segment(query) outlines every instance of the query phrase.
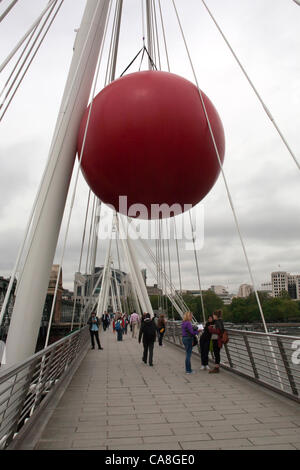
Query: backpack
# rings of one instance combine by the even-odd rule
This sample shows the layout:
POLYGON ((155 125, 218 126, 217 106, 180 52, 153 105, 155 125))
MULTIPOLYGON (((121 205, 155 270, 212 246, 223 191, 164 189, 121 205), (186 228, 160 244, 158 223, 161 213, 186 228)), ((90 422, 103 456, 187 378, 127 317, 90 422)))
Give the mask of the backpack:
POLYGON ((118 320, 115 325, 115 330, 118 331, 121 329, 121 324, 120 320, 118 320))
POLYGON ((229 341, 229 336, 227 330, 224 330, 222 337, 222 342, 223 344, 227 344, 229 341))

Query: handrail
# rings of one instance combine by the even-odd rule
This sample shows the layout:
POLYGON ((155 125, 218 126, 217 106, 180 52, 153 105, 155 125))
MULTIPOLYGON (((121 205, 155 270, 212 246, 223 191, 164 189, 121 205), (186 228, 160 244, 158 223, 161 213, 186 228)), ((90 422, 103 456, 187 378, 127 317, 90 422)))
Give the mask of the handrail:
MULTIPOLYGON (((292 346, 295 341, 300 341, 300 337, 294 336, 234 329, 227 329, 230 340, 221 351, 221 367, 247 378, 276 392, 284 395, 300 403, 300 365, 293 361, 293 353, 295 352, 292 346)), ((168 321, 165 336, 166 340, 183 348, 181 336, 181 322, 168 321)), ((198 351, 200 354, 200 345, 198 345, 198 351)))
POLYGON ((9 446, 25 423, 31 418, 34 413, 37 413, 45 397, 61 382, 69 371, 71 366, 79 360, 87 349, 89 337, 88 326, 80 329, 35 354, 21 363, 6 369, 0 369, 0 449, 4 449, 9 446))

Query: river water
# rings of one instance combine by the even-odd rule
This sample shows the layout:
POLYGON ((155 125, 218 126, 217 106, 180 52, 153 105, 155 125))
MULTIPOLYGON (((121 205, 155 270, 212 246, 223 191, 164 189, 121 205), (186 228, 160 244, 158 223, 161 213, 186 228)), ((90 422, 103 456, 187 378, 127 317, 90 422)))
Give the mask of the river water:
MULTIPOLYGON (((299 326, 289 326, 277 324, 276 323, 276 327, 273 323, 271 326, 267 325, 267 327, 270 333, 277 333, 283 335, 300 337, 300 323, 299 326)), ((264 331, 262 326, 257 324, 238 324, 226 323, 225 321, 225 325, 227 328, 240 330, 247 331, 251 331, 262 332, 264 331)))

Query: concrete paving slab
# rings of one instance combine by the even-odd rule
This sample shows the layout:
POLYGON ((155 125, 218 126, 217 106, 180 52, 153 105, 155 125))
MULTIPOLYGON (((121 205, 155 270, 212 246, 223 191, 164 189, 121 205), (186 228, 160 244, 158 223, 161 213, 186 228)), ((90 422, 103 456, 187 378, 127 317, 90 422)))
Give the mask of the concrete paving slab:
MULTIPOLYGON (((75 373, 34 449, 65 450, 91 449, 122 450, 185 450, 218 449, 297 449, 300 445, 300 410, 297 404, 229 372, 222 370, 220 374, 214 376, 200 370, 200 358, 193 355, 192 364, 195 374, 187 377, 184 370, 185 352, 174 346, 166 344, 164 348, 154 347, 154 368, 142 363, 142 346, 128 334, 122 342, 118 342, 110 330, 100 335, 104 351, 90 350, 75 373)), ((28 449, 31 445, 25 440, 23 446, 28 449)))

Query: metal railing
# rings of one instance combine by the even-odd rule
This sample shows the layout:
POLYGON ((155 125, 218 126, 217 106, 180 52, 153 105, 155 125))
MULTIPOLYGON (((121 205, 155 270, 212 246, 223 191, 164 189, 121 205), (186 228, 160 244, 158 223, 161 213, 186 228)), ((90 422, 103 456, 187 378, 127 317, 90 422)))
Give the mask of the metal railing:
MULTIPOLYGON (((265 386, 299 402, 300 402, 300 366, 295 347, 300 350, 300 338, 291 336, 227 329, 229 336, 229 341, 221 350, 221 366, 231 371, 248 378, 257 383, 265 386)), ((181 332, 181 322, 174 322, 170 321, 167 325, 165 336, 169 341, 183 347, 181 332)), ((200 354, 200 345, 198 344, 198 351, 200 354)), ((212 360, 213 355, 210 352, 212 360)))
MULTIPOLYGON (((4 370, 0 369, 0 449, 5 449, 11 443, 28 420, 42 409, 47 400, 55 391, 70 370, 71 366, 76 364, 84 355, 89 344, 89 332, 87 327, 73 333, 36 354, 19 365, 4 370)), ((229 343, 221 349, 221 366, 293 399, 300 402, 300 366, 297 359, 299 355, 295 350, 294 345, 300 346, 300 338, 290 336, 252 332, 229 329, 229 343)), ((166 328, 165 339, 183 348, 181 329, 181 323, 169 321, 166 328)))
POLYGON ((87 349, 89 337, 89 332, 87 327, 73 333, 34 355, 30 358, 22 363, 7 369, 0 369, 0 449, 4 449, 11 443, 25 423, 30 419, 34 412, 37 412, 43 401, 58 385, 66 375, 72 365, 81 358, 87 349))

